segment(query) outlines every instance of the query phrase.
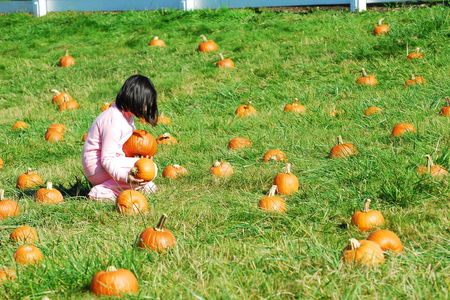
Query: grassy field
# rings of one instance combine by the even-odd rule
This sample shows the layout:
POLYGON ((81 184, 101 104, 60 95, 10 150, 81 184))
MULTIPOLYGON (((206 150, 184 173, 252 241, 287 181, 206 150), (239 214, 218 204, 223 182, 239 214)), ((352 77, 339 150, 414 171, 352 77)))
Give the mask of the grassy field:
POLYGON ((0 299, 95 299, 88 289, 93 274, 111 265, 132 270, 141 284, 138 299, 449 299, 449 181, 418 177, 415 168, 425 164, 424 154, 431 154, 436 162, 448 169, 450 164, 450 119, 438 115, 450 90, 449 74, 450 48, 450 9, 441 5, 429 8, 400 8, 385 13, 371 12, 352 14, 346 11, 312 11, 309 15, 247 10, 129 12, 117 13, 59 13, 37 18, 24 14, 0 15, 0 156, 6 163, 0 171, 0 188, 6 189, 6 197, 20 202, 21 215, 0 223, 0 264, 17 270, 19 280, 0 284, 0 299), (149 76, 159 91, 159 110, 174 120, 172 125, 147 126, 136 123, 156 136, 168 131, 180 141, 176 146, 160 147, 155 159, 160 169, 174 163, 185 165, 191 175, 176 181, 157 177, 159 193, 149 198, 150 213, 140 217, 121 217, 112 204, 89 202, 85 197, 90 188, 81 170, 82 136, 98 114, 101 103, 112 101, 126 78, 137 73, 149 76), (373 208, 383 211, 386 221, 384 228, 397 232, 407 250, 401 256, 387 255, 386 263, 376 268, 350 267, 340 261, 349 238, 364 239, 368 235, 349 225, 351 214, 360 209, 365 198, 373 198, 373 208), (256 204, 267 192, 284 163, 264 163, 261 159, 265 151, 273 148, 284 150, 300 182, 300 192, 285 198, 288 210, 284 215, 263 213, 256 204), (17 266, 12 256, 18 245, 9 241, 9 232, 24 224, 36 227, 42 240, 37 244, 46 257, 42 266, 17 266), (15 188, 16 178, 30 166, 64 193, 66 203, 59 205, 41 206, 33 200, 34 190, 24 192, 15 188), (175 234, 178 244, 174 250, 163 254, 148 253, 135 247, 139 233, 156 223, 162 213, 168 214, 167 228, 175 234), (236 70, 214 68, 219 55, 196 52, 201 33, 216 41, 224 55, 235 60, 236 70), (331 160, 327 156, 338 134, 358 148, 360 154, 349 159, 331 160), (76 112, 59 112, 51 102, 53 88, 67 90, 81 105, 76 112), (215 159, 226 160, 232 164, 236 173, 229 179, 214 181, 208 171, 215 159), (56 122, 69 126, 64 143, 47 143, 44 139, 45 128, 56 122), (410 122, 417 126, 417 134, 396 138, 389 137, 392 127, 399 122, 410 122), (360 87, 355 82, 361 66, 379 79, 377 87, 360 87), (309 110, 302 116, 283 113, 283 107, 296 96, 309 110), (226 146, 230 138, 244 136, 254 142, 251 149, 229 151, 226 146), (234 116, 235 107, 251 101, 259 113, 255 117, 239 119, 234 116), (373 26, 381 16, 392 28, 391 34, 380 37, 372 35, 373 26), (406 59, 406 46, 422 48, 426 58, 412 63, 406 59), (56 65, 67 48, 78 64, 70 68, 61 68, 56 65), (408 88, 403 85, 412 73, 426 78, 427 84, 408 88), (167 48, 151 48, 146 44, 155 34, 166 41, 167 48), (365 117, 362 110, 373 105, 385 109, 382 115, 365 117), (21 132, 10 130, 16 120, 28 122, 31 127, 21 132), (338 118, 330 118, 327 112, 334 108, 344 111, 338 118))

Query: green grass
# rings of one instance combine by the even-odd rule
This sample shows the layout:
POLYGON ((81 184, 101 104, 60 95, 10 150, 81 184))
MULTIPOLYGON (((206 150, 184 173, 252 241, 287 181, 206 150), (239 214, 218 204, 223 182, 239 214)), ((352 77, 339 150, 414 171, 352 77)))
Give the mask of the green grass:
POLYGON ((352 14, 345 11, 313 11, 305 15, 247 10, 127 12, 119 13, 59 13, 37 18, 24 14, 9 14, 0 16, 0 138, 2 142, 0 153, 6 164, 0 171, 0 187, 6 190, 6 196, 19 202, 22 214, 0 223, 0 264, 17 269, 18 281, 0 284, 0 299, 41 299, 45 294, 54 299, 94 299, 87 289, 94 273, 110 265, 130 269, 138 278, 140 285, 139 299, 297 299, 320 298, 343 299, 448 299, 449 181, 418 177, 414 170, 425 163, 423 155, 428 153, 448 170, 450 164, 449 119, 437 115, 449 92, 450 10, 442 5, 422 9, 402 8, 383 13, 371 12, 352 14), (182 164, 190 171, 189 176, 176 181, 156 178, 159 194, 149 197, 150 213, 142 217, 119 216, 112 204, 95 203, 84 198, 90 188, 81 171, 81 137, 98 113, 102 102, 112 101, 126 78, 136 72, 149 76, 159 91, 159 109, 173 120, 173 124, 154 127, 136 125, 158 135, 168 131, 180 141, 176 146, 160 147, 155 159, 160 169, 172 163, 182 164), (385 264, 375 268, 350 267, 339 261, 349 238, 364 239, 367 235, 348 225, 353 212, 360 209, 365 198, 373 198, 373 207, 383 212, 387 222, 384 227, 398 233, 407 251, 401 256, 388 255, 385 264), (257 202, 270 188, 274 176, 284 165, 280 163, 263 163, 260 158, 272 147, 285 151, 301 184, 300 192, 285 198, 289 210, 283 215, 268 214, 257 210, 257 202), (36 244, 45 254, 44 265, 30 267, 16 266, 12 257, 17 246, 8 240, 11 229, 26 224, 37 227, 42 241, 36 244), (64 193, 66 203, 47 207, 34 202, 33 191, 24 192, 15 188, 16 177, 30 166, 64 193), (174 250, 163 254, 148 253, 134 246, 139 233, 156 223, 162 212, 169 215, 167 226, 176 236, 178 244, 174 250), (217 42, 225 56, 233 59, 237 67, 233 70, 216 69, 217 54, 203 54, 196 51, 201 33, 217 42), (51 103, 51 88, 67 89, 81 105, 77 112, 59 112, 51 103), (360 154, 344 161, 326 158, 338 134, 358 148, 360 154), (227 160, 234 166, 235 174, 227 180, 214 181, 207 171, 215 159, 227 160), (57 121, 70 127, 63 143, 46 143, 43 138, 46 127, 57 121), (389 136, 394 123, 411 122, 417 126, 417 134, 395 139, 389 136), (370 88, 357 86, 355 82, 361 67, 378 77, 379 86, 370 88), (308 109, 307 115, 299 116, 283 113, 282 108, 296 96, 308 109), (253 148, 237 151, 226 149, 227 141, 238 135, 253 140, 253 148), (259 115, 239 120, 233 113, 236 107, 251 100, 259 115), (382 16, 393 32, 381 38, 371 35, 374 24, 382 16), (406 46, 423 48, 425 60, 410 62, 405 58, 406 46), (78 63, 69 69, 56 67, 66 48, 78 63), (426 85, 407 88, 402 85, 412 73, 427 78, 426 85), (155 50, 146 45, 155 34, 165 40, 168 47, 155 50), (364 117, 361 112, 370 105, 383 107, 383 115, 364 117), (12 131, 11 126, 17 119, 29 123, 30 127, 22 132, 12 131), (334 107, 346 113, 338 118, 330 118, 326 113, 334 107))

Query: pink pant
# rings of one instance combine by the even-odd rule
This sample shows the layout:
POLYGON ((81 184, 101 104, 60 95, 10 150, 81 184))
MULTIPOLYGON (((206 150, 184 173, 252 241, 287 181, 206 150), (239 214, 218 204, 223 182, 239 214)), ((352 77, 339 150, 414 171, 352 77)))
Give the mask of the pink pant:
MULTIPOLYGON (((88 179, 94 186, 90 191, 88 195, 89 198, 96 201, 115 201, 117 197, 123 190, 130 189, 138 190, 145 193, 155 193, 157 189, 156 185, 152 181, 142 186, 123 182, 118 182, 113 179, 106 171, 102 170, 102 171, 94 175, 88 177, 88 179)), ((126 167, 129 169, 132 167, 126 167)))

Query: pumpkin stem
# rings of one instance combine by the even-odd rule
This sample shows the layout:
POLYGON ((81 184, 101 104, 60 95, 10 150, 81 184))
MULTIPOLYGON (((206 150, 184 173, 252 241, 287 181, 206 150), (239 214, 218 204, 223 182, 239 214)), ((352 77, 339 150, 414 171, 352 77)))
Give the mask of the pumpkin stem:
POLYGON ((294 98, 293 100, 293 104, 298 104, 299 101, 298 98, 294 98))
POLYGON ((63 102, 69 102, 70 100, 68 96, 66 95, 68 94, 64 94, 63 98, 63 102))
POLYGON ((180 169, 180 165, 178 164, 173 164, 173 167, 178 169, 179 167, 180 169))
POLYGON ((414 74, 411 74, 411 76, 410 80, 416 80, 416 78, 414 74))
POLYGON ((222 53, 219 53, 220 59, 223 60, 225 59, 222 53))
POLYGON ((32 169, 31 168, 27 168, 25 173, 28 175, 32 174, 32 169))
POLYGON ((338 145, 339 145, 343 144, 343 140, 341 136, 337 136, 338 145))
POLYGON ((163 227, 164 224, 167 218, 167 215, 165 214, 163 214, 160 218, 155 228, 155 230, 160 231, 162 231, 163 227))
POLYGON ((277 157, 274 155, 270 157, 270 160, 277 160, 277 157))
POLYGON ((383 23, 384 18, 382 18, 378 20, 378 26, 381 26, 383 23))
POLYGON ((350 238, 352 239, 349 239, 351 249, 354 250, 360 247, 361 246, 360 242, 356 239, 354 238, 350 238))
POLYGON ((2 189, 0 189, 0 201, 3 201, 4 197, 4 190, 2 189))
POLYGON ((361 72, 363 76, 363 77, 367 77, 368 75, 365 69, 363 68, 361 68, 361 72))
POLYGON ((52 182, 47 182, 47 187, 45 187, 49 190, 52 190, 53 189, 52 182))
POLYGON ((158 40, 159 38, 160 37, 156 36, 152 39, 154 40, 158 40))
POLYGON ((208 41, 206 37, 204 36, 206 35, 200 35, 200 38, 204 41, 202 42, 207 42, 208 41))
POLYGON ((218 161, 217 161, 216 162, 215 161, 213 165, 214 167, 218 167, 222 164, 218 161))
POLYGON ((285 172, 286 174, 290 174, 291 172, 292 165, 291 163, 287 163, 285 167, 285 172))
POLYGON ((361 210, 365 213, 369 212, 370 210, 369 205, 370 207, 371 199, 366 199, 364 205, 363 210, 361 210))
POLYGON ((164 138, 169 138, 171 135, 169 133, 165 133, 161 136, 164 138))
POLYGON ((62 93, 61 92, 55 89, 53 89, 50 91, 58 95, 62 93))
POLYGON ((65 56, 69 56, 68 53, 68 49, 66 49, 65 56))
POLYGON ((416 53, 419 53, 420 52, 420 48, 418 46, 415 50, 416 53))
POLYGON ((269 191, 268 196, 271 197, 275 195, 278 189, 277 185, 272 185, 272 186, 269 191))
POLYGON ((106 272, 113 272, 117 271, 117 268, 114 266, 108 266, 106 270, 106 272))
POLYGON ((427 168, 429 173, 431 173, 431 167, 435 166, 434 165, 433 161, 431 157, 432 156, 428 154, 424 156, 427 158, 427 168))
POLYGON ((131 169, 131 173, 132 173, 134 177, 139 171, 138 167, 132 167, 131 169))
POLYGON ((159 117, 161 118, 165 117, 164 113, 162 111, 159 117))

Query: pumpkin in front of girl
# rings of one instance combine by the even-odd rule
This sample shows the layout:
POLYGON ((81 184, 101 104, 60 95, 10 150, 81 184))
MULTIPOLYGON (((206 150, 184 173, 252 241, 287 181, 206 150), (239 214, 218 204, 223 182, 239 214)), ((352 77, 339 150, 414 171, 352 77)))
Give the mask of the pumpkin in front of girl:
POLYGON ((220 68, 233 68, 235 67, 234 62, 230 59, 229 58, 225 59, 222 53, 219 53, 220 58, 221 60, 216 63, 216 66, 220 68))
POLYGON ((341 158, 350 156, 355 155, 358 153, 357 149, 353 144, 349 143, 343 143, 342 136, 337 136, 338 144, 333 147, 330 151, 330 155, 329 153, 330 158, 341 158))
POLYGON ((155 228, 148 228, 143 231, 140 236, 139 240, 138 247, 146 249, 150 249, 156 252, 161 252, 173 248, 176 244, 176 240, 174 236, 171 231, 163 227, 165 222, 167 218, 167 215, 163 214, 155 228))
POLYGON ((61 104, 64 100, 66 96, 69 100, 73 100, 73 98, 66 92, 61 92, 55 89, 50 90, 55 94, 52 99, 52 103, 58 105, 61 104))
POLYGON ((378 84, 378 82, 375 76, 371 75, 368 75, 365 69, 363 67, 361 70, 362 76, 357 79, 356 81, 359 85, 370 86, 374 86, 378 84))
POLYGON ((35 242, 39 241, 39 237, 37 232, 35 228, 34 228, 27 225, 17 228, 10 233, 10 239, 17 242, 22 243, 34 244, 35 242))
POLYGON ((218 51, 219 47, 218 46, 213 40, 209 40, 203 35, 201 35, 202 42, 199 45, 198 50, 201 52, 206 52, 204 53, 218 51))
POLYGON ((35 194, 36 201, 40 203, 47 204, 56 204, 63 203, 64 201, 63 197, 61 193, 61 192, 56 189, 53 188, 52 182, 47 182, 47 184, 46 188, 42 188, 38 190, 35 194))
POLYGON ((398 253, 402 253, 403 251, 403 245, 401 241, 397 235, 393 232, 389 230, 379 230, 372 232, 367 239, 367 240, 372 241, 377 243, 383 251, 391 250, 398 253))
POLYGON ((405 135, 403 134, 410 133, 415 133, 416 131, 416 130, 415 126, 409 123, 399 123, 395 125, 392 131, 391 135, 395 137, 405 135))
POLYGON ((39 174, 38 174, 31 169, 32 168, 27 168, 26 172, 20 175, 19 176, 17 180, 16 186, 20 189, 24 189, 33 188, 43 184, 43 181, 39 174))
POLYGON ((286 154, 280 150, 274 149, 270 150, 269 150, 264 154, 263 159, 264 162, 268 162, 272 160, 274 161, 278 161, 287 162, 286 154))
POLYGON ((362 231, 367 231, 373 228, 379 227, 384 224, 384 218, 382 214, 378 210, 374 210, 369 208, 372 199, 367 199, 364 204, 363 209, 354 213, 352 217, 351 223, 356 226, 362 231))
POLYGON ((231 176, 234 172, 232 167, 228 162, 224 161, 221 162, 217 161, 216 161, 210 169, 210 172, 213 176, 221 178, 222 177, 226 177, 231 176))
POLYGON ((149 45, 153 47, 165 47, 166 45, 164 41, 160 39, 158 38, 160 37, 155 36, 151 41, 150 39, 149 45))
POLYGON ((446 102, 446 106, 442 107, 442 108, 440 112, 441 115, 446 117, 450 117, 450 97, 447 97, 445 98, 446 102))
POLYGON ((156 140, 158 144, 171 145, 173 145, 177 143, 177 139, 168 133, 161 134, 163 135, 158 136, 156 140))
POLYGON ((299 187, 299 184, 298 179, 295 175, 291 173, 291 169, 292 165, 288 162, 285 167, 284 169, 283 167, 283 173, 280 173, 275 176, 273 184, 277 186, 278 193, 284 195, 289 195, 293 193, 298 191, 299 187))
POLYGON ((156 176, 156 165, 152 159, 148 158, 141 158, 135 162, 134 166, 131 171, 133 175, 136 179, 141 179, 145 181, 152 181, 156 176))
POLYGON ((0 268, 0 283, 3 281, 15 281, 17 278, 16 271, 12 269, 6 268, 0 268))
POLYGON ((181 176, 187 175, 188 173, 186 168, 182 166, 177 164, 173 164, 166 167, 163 171, 163 177, 166 178, 176 179, 180 177, 181 176))
POLYGON ((229 141, 228 146, 229 149, 239 149, 252 146, 252 142, 249 140, 245 138, 241 137, 236 137, 238 138, 233 138, 233 139, 229 141))
POLYGON ((390 27, 388 25, 384 24, 383 23, 384 18, 378 20, 378 24, 374 29, 373 33, 376 35, 381 35, 386 34, 390 32, 390 27))
POLYGON ((30 126, 26 123, 22 121, 18 121, 14 123, 12 127, 13 130, 21 130, 25 129, 30 126))
POLYGON ((104 271, 100 271, 95 274, 92 279, 90 286, 90 291, 98 296, 111 296, 122 297, 126 295, 136 294, 139 290, 137 278, 135 276, 132 272, 126 269, 118 269, 114 266, 110 266, 104 271))
POLYGON ((240 106, 235 110, 235 114, 240 117, 244 117, 251 116, 256 114, 256 109, 252 106, 249 104, 245 104, 240 106))
POLYGON ((4 190, 0 189, 0 221, 8 219, 9 217, 16 216, 20 213, 20 210, 18 205, 15 201, 8 199, 4 199, 4 190))
POLYGON ((116 201, 116 205, 119 212, 126 215, 137 215, 148 212, 148 203, 146 198, 141 192, 134 190, 130 189, 121 192, 118 196, 116 201))
POLYGON ((435 165, 430 154, 429 156, 428 154, 424 156, 427 158, 427 166, 421 166, 417 168, 417 173, 420 175, 430 175, 434 177, 442 177, 448 175, 448 172, 443 166, 439 165, 435 165))
POLYGON ((298 103, 298 99, 296 98, 294 98, 294 100, 292 104, 286 104, 284 108, 284 111, 287 112, 291 112, 295 113, 302 114, 306 112, 306 108, 305 106, 298 103))
POLYGON ((267 196, 260 199, 259 203, 258 204, 259 209, 269 212, 275 212, 284 213, 286 210, 286 205, 284 199, 278 196, 274 196, 278 188, 277 185, 273 185, 270 190, 267 196))
POLYGON ((60 66, 63 67, 68 67, 74 65, 75 65, 75 59, 71 56, 69 56, 68 51, 67 49, 65 55, 60 58, 60 66))
POLYGON ((422 59, 424 58, 424 54, 420 52, 420 48, 416 48, 414 52, 409 53, 407 57, 409 61, 410 60, 418 59, 422 59))
POLYGON ((344 256, 343 258, 344 262, 352 264, 359 263, 368 266, 374 266, 384 262, 384 255, 382 250, 380 246, 376 243, 372 241, 366 240, 357 240, 353 238, 349 240, 350 243, 347 250, 344 251, 344 256))
POLYGON ((66 95, 65 95, 63 100, 59 105, 58 110, 59 108, 59 111, 71 110, 75 110, 78 109, 79 105, 76 101, 72 99, 72 100, 66 95))
POLYGON ((38 248, 32 245, 23 245, 16 250, 14 254, 14 258, 17 263, 22 264, 37 264, 43 261, 43 255, 42 251, 38 248))
POLYGON ((146 156, 153 157, 157 151, 157 144, 156 140, 153 135, 148 132, 144 130, 134 130, 134 131, 130 138, 124 143, 123 148, 124 153, 128 157, 142 156, 146 156))

